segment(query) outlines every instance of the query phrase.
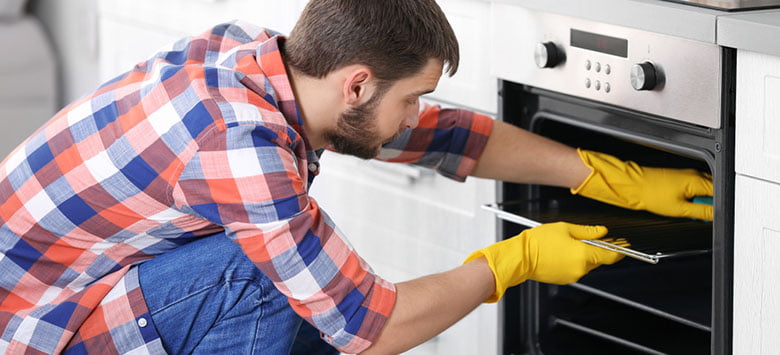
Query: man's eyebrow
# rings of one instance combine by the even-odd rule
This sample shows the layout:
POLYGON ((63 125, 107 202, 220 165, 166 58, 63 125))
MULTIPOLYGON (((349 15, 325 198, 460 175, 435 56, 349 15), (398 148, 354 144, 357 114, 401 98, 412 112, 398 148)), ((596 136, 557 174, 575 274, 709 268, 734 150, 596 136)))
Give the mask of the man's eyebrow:
POLYGON ((409 95, 410 96, 420 96, 434 92, 434 89, 422 89, 422 90, 415 92, 409 95))

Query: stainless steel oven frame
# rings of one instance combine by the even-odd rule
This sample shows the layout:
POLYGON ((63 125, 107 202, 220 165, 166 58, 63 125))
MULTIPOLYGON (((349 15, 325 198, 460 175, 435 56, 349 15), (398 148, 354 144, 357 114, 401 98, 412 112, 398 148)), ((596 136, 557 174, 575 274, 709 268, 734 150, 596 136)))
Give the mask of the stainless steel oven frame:
MULTIPOLYGON (((716 128, 694 124, 558 92, 506 80, 499 80, 499 119, 534 132, 538 131, 542 120, 556 120, 563 124, 666 151, 702 162, 712 174, 715 188, 713 201, 714 219, 712 226, 712 244, 709 291, 711 299, 709 333, 709 354, 731 354, 732 294, 733 273, 732 258, 733 243, 734 149, 734 103, 736 51, 722 47, 719 68, 719 108, 720 118, 716 128)), ((544 302, 555 290, 582 289, 581 285, 566 286, 562 289, 534 282, 526 282, 508 292, 503 304, 503 354, 542 354, 545 339, 539 339, 545 328, 544 302)), ((499 183, 497 201, 538 198, 540 186, 499 183)), ((513 223, 498 221, 498 229, 500 237, 510 237, 523 228, 513 223)), ((656 353, 652 350, 628 344, 625 349, 639 353, 656 353)), ((582 349, 582 353, 611 353, 598 349, 582 349)), ((642 308, 641 301, 630 306, 642 308)))
MULTIPOLYGON (((569 145, 582 144, 588 149, 591 141, 604 140, 608 145, 595 144, 592 149, 622 149, 669 164, 708 170, 712 175, 715 188, 713 201, 714 213, 709 254, 634 266, 628 258, 617 265, 596 269, 577 284, 561 287, 530 282, 509 290, 503 304, 503 352, 507 354, 537 354, 546 349, 550 354, 587 353, 609 354, 609 350, 585 345, 556 352, 555 343, 568 341, 553 333, 558 328, 571 330, 571 340, 582 334, 582 345, 593 339, 621 354, 694 353, 731 354, 734 196, 734 115, 736 51, 713 44, 579 18, 525 9, 517 4, 493 3, 491 7, 491 56, 493 72, 499 79, 498 119, 561 141, 569 145), (611 327, 610 320, 625 315, 620 327, 625 328, 661 319, 657 332, 646 339, 614 336, 608 331, 599 332, 597 326, 611 327), (678 296, 664 289, 664 279, 658 280, 655 288, 640 282, 630 282, 639 272, 647 278, 659 278, 656 274, 671 275, 670 282, 694 294, 678 296), (581 310, 590 312, 596 325, 589 327, 558 315, 575 314, 581 310), (643 294, 653 290, 673 311, 657 308, 643 294), (620 285, 635 297, 625 297, 609 292, 613 285, 620 285), (679 337, 675 329, 692 334, 691 341, 679 337), (696 276, 689 281, 683 277, 687 272, 696 276), (704 309, 689 310, 704 304, 704 309)), ((557 198, 568 204, 566 192, 536 185, 499 184, 497 201, 524 200, 531 204, 555 205, 557 198), (554 201, 544 202, 548 195, 554 201)), ((514 223, 499 221, 499 237, 511 237, 523 228, 514 223)), ((709 230, 704 230, 705 244, 709 230)))

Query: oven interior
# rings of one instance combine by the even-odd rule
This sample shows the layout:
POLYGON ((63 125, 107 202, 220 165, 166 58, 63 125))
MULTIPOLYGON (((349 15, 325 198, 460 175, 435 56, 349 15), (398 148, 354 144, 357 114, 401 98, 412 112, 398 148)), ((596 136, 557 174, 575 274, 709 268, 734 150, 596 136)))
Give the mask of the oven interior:
MULTIPOLYGON (((500 197, 508 211, 521 215, 530 215, 541 222, 565 221, 583 224, 604 224, 610 229, 609 237, 648 236, 639 243, 651 242, 649 248, 664 248, 690 252, 663 259, 655 265, 626 257, 616 264, 597 268, 575 284, 563 286, 527 282, 508 291, 504 303, 504 354, 700 354, 711 353, 714 346, 713 337, 723 337, 723 295, 728 276, 716 274, 727 261, 724 248, 725 229, 721 221, 712 222, 689 219, 660 217, 646 212, 621 209, 573 195, 567 189, 534 185, 503 183, 500 189, 500 197)), ((606 153, 647 166, 694 169, 711 174, 716 183, 723 183, 721 162, 715 148, 720 138, 710 129, 682 124, 565 97, 509 82, 502 82, 500 91, 502 95, 501 116, 504 120, 567 145, 606 153)), ((504 221, 499 228, 504 238, 520 233, 524 227, 504 221)), ((719 217, 723 214, 723 199, 717 187, 713 203, 719 217)), ((646 246, 631 244, 639 249, 646 246)))

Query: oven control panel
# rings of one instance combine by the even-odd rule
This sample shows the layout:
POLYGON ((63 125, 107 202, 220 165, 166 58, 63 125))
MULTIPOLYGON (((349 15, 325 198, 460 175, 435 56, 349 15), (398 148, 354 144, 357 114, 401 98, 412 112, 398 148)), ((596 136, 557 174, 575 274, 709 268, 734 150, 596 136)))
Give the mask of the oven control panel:
POLYGON ((491 13, 493 26, 491 53, 493 69, 498 78, 668 118, 714 128, 720 128, 721 92, 721 49, 716 45, 630 28, 526 9, 516 5, 494 3, 491 13))

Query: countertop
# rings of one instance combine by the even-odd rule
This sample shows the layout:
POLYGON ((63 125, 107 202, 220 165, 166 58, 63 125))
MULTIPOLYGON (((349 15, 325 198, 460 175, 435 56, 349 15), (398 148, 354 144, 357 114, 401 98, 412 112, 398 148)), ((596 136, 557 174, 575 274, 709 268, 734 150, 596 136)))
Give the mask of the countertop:
POLYGON ((493 1, 513 4, 534 10, 549 12, 665 34, 673 36, 745 50, 780 56, 780 9, 729 12, 658 0, 530 0, 493 0, 493 1))
POLYGON ((756 11, 746 13, 742 13, 718 17, 717 42, 719 45, 777 56, 780 56, 780 9, 756 11))

